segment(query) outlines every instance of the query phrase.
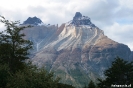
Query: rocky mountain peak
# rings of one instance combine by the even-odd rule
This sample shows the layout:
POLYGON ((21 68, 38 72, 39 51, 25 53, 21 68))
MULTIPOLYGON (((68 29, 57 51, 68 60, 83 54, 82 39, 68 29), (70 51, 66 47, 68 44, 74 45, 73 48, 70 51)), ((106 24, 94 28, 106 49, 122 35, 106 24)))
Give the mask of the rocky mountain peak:
POLYGON ((79 18, 83 17, 81 16, 83 15, 79 12, 76 12, 74 18, 74 19, 79 18))
MULTIPOLYGON (((50 72, 52 71, 54 72, 56 76, 58 76, 62 78, 61 82, 73 85, 77 88, 83 88, 84 84, 87 84, 90 80, 90 79, 96 82, 97 78, 105 79, 104 78, 104 70, 111 66, 112 61, 118 56, 121 58, 124 58, 124 60, 129 60, 129 55, 132 60, 133 55, 133 51, 132 53, 129 48, 125 45, 114 41, 110 39, 105 35, 104 36, 104 32, 93 24, 88 16, 83 16, 80 12, 76 12, 75 17, 74 15, 73 20, 68 23, 62 24, 57 30, 57 27, 53 26, 46 26, 48 27, 42 26, 35 26, 23 31, 23 32, 26 36, 24 37, 33 41, 33 46, 34 50, 31 57, 32 63, 40 67, 42 66, 50 72)), ((33 24, 38 21, 34 21, 33 18, 28 18, 26 23, 31 24, 29 21, 33 20, 33 24)))
POLYGON ((25 21, 22 23, 25 24, 38 25, 42 25, 43 23, 40 19, 35 16, 36 17, 30 17, 25 21))
POLYGON ((73 18, 72 22, 69 24, 72 24, 76 26, 83 25, 90 25, 94 26, 94 24, 92 24, 89 17, 87 16, 81 16, 83 15, 79 12, 76 12, 75 16, 73 18))

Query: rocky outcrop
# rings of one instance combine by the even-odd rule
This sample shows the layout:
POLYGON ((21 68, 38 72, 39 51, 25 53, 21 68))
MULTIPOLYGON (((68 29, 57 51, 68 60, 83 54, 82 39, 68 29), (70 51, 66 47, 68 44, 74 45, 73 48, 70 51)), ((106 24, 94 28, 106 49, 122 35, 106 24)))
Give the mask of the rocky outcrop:
POLYGON ((22 25, 30 24, 31 25, 42 25, 43 23, 40 19, 35 16, 36 17, 30 17, 25 21, 24 21, 22 25))
POLYGON ((73 18, 72 22, 69 24, 74 24, 75 26, 84 25, 91 25, 95 26, 95 25, 91 23, 90 18, 87 16, 81 16, 83 15, 79 12, 76 12, 75 16, 73 18))
POLYGON ((74 85, 78 88, 80 88, 91 80, 96 81, 97 78, 104 78, 104 73, 103 75, 104 70, 110 67, 112 61, 118 56, 126 60, 129 60, 131 52, 127 45, 121 44, 110 39, 106 36, 105 36, 103 31, 97 27, 92 23, 91 24, 90 18, 82 16, 82 14, 78 12, 79 13, 76 13, 72 21, 68 23, 61 25, 62 26, 57 29, 56 25, 50 28, 50 27, 43 26, 45 27, 40 26, 27 29, 24 30, 24 33, 26 33, 26 38, 31 39, 34 43, 34 46, 36 50, 33 57, 32 58, 32 62, 38 66, 44 67, 49 71, 54 71, 56 75, 62 78, 61 82, 74 85), (36 40, 37 43, 35 43, 36 40))

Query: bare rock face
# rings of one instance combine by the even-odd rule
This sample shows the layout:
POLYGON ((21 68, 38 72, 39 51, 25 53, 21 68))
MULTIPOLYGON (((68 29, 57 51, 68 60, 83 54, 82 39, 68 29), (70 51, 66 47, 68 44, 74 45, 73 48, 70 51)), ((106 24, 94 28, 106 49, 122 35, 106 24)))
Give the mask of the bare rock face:
POLYGON ((29 24, 32 25, 40 25, 44 23, 40 20, 40 19, 35 16, 36 17, 30 17, 25 21, 24 21, 23 25, 29 24))
POLYGON ((53 25, 49 26, 45 26, 43 25, 41 26, 36 26, 29 28, 27 28, 23 31, 22 32, 26 35, 25 38, 32 41, 33 43, 33 51, 34 53, 39 51, 40 49, 44 47, 44 45, 48 44, 48 41, 52 39, 53 35, 57 30, 57 26, 53 25))
POLYGON ((68 23, 62 24, 58 29, 56 26, 52 27, 35 27, 27 29, 25 29, 24 33, 26 33, 26 37, 27 39, 31 39, 34 43, 34 49, 35 47, 34 55, 32 58, 33 64, 35 64, 38 66, 44 67, 49 71, 54 71, 56 75, 62 78, 61 82, 74 85, 75 87, 79 88, 84 87, 82 86, 86 84, 91 80, 96 81, 97 78, 104 78, 104 73, 103 75, 104 70, 110 67, 112 61, 118 56, 126 60, 129 60, 129 56, 131 56, 131 52, 127 45, 121 44, 110 39, 106 36, 104 34, 102 30, 101 30, 93 24, 91 23, 90 19, 86 16, 83 17, 81 13, 76 13, 76 14, 72 21, 68 23))
POLYGON ((79 12, 76 12, 75 16, 74 16, 72 21, 71 24, 73 24, 77 26, 80 25, 90 25, 91 23, 90 18, 86 16, 81 16, 83 15, 79 12))

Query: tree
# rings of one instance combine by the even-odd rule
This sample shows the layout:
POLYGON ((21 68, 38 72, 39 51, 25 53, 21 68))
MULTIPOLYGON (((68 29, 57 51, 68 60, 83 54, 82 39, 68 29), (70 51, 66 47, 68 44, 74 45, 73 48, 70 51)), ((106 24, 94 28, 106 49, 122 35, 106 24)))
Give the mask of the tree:
POLYGON ((12 76, 8 79, 7 88, 58 88, 58 87, 59 78, 57 77, 58 78, 54 78, 54 76, 52 72, 50 73, 48 73, 45 69, 41 68, 38 69, 37 67, 32 65, 28 65, 27 68, 26 68, 22 71, 18 71, 12 76))
POLYGON ((87 87, 86 85, 82 88, 96 88, 96 86, 92 80, 91 80, 88 85, 87 87))
POLYGON ((105 80, 101 80, 99 79, 98 87, 99 86, 101 88, 111 88, 111 85, 126 85, 124 84, 128 85, 132 84, 133 86, 133 62, 124 61, 124 60, 118 57, 115 59, 116 60, 112 62, 112 66, 106 70, 104 74, 105 74, 106 78, 105 80))
POLYGON ((10 77, 10 74, 8 65, 4 64, 5 65, 1 64, 0 65, 0 88, 5 88, 9 77, 10 77))
POLYGON ((57 77, 55 78, 53 73, 51 71, 50 73, 45 70, 42 68, 38 68, 30 63, 26 63, 25 60, 30 58, 28 57, 29 53, 29 49, 33 48, 32 47, 32 42, 28 40, 25 40, 24 37, 25 36, 21 31, 30 26, 24 27, 26 26, 19 26, 19 22, 18 21, 14 21, 16 22, 6 20, 5 18, 1 16, 1 18, 0 22, 4 23, 6 27, 6 30, 2 32, 0 32, 0 88, 61 88, 59 87, 64 88, 68 87, 73 88, 75 88, 74 87, 70 85, 64 84, 59 83, 59 78, 57 77))
POLYGON ((91 80, 89 84, 88 83, 88 88, 96 88, 96 87, 93 81, 91 80))
POLYGON ((24 69, 24 61, 27 59, 29 59, 28 54, 29 56, 29 49, 33 48, 32 47, 32 42, 28 40, 25 40, 24 37, 25 36, 22 32, 21 34, 21 31, 28 27, 29 27, 31 26, 24 27, 26 26, 19 26, 19 21, 15 21, 15 22, 7 20, 2 16, 0 16, 1 18, 0 22, 4 23, 6 27, 6 30, 5 30, 1 32, 0 33, 0 63, 5 63, 9 65, 10 71, 14 73, 15 72, 21 69, 24 69))

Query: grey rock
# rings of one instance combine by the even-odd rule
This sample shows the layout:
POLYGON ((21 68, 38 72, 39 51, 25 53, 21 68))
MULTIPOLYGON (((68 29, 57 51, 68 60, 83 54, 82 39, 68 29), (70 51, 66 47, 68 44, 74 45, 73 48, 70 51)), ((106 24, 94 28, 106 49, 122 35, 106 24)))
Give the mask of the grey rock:
MULTIPOLYGON (((33 64, 35 64, 40 67, 45 67, 50 73, 50 71, 54 71, 56 76, 58 76, 62 78, 61 82, 73 85, 78 88, 81 88, 91 80, 92 80, 96 82, 98 77, 104 79, 104 71, 111 66, 112 61, 118 56, 123 59, 131 62, 131 58, 133 55, 131 51, 128 46, 114 41, 105 36, 103 31, 97 27, 92 25, 92 24, 89 19, 87 19, 91 24, 89 24, 83 23, 83 25, 77 26, 77 22, 76 25, 74 25, 62 24, 59 28, 56 26, 48 26, 50 27, 44 26, 35 26, 32 28, 25 29, 23 32, 26 34, 26 39, 32 39, 30 40, 34 42, 34 49, 33 55, 31 61, 32 59, 33 64)), ((76 13, 76 14, 73 20, 74 21, 83 16, 79 13, 76 13)), ((78 21, 82 22, 82 19, 78 21)))
POLYGON ((30 17, 25 21, 24 21, 22 25, 30 24, 31 25, 38 25, 43 23, 40 19, 35 16, 36 17, 30 17))
POLYGON ((87 16, 81 16, 83 15, 79 12, 76 12, 75 17, 74 15, 72 22, 70 23, 76 25, 74 26, 85 25, 92 25, 90 24, 95 25, 93 24, 92 24, 89 17, 87 16))

